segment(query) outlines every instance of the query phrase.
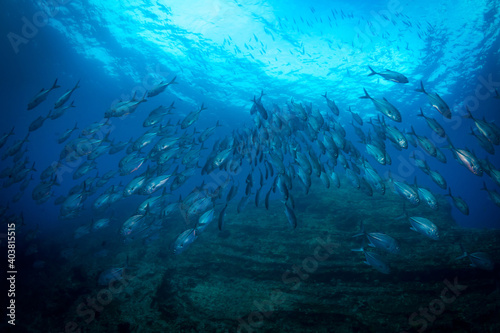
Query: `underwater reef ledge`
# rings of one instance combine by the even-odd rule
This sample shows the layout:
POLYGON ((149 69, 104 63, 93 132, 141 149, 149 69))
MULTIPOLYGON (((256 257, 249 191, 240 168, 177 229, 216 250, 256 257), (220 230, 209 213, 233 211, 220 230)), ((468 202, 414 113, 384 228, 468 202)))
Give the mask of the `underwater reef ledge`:
MULTIPOLYGON (((55 260, 23 279, 30 287, 22 290, 19 299, 30 299, 30 306, 19 315, 18 325, 30 332, 62 332, 70 321, 82 332, 422 332, 500 332, 499 308, 500 302, 499 273, 498 264, 491 272, 472 267, 468 258, 454 260, 462 254, 461 245, 470 252, 486 252, 497 263, 500 256, 500 231, 494 230, 466 229, 456 226, 451 216, 451 208, 445 197, 437 196, 440 210, 434 211, 423 203, 416 207, 406 207, 409 216, 420 216, 429 219, 439 228, 440 240, 433 240, 410 229, 409 218, 402 216, 403 199, 389 190, 384 196, 377 194, 370 197, 349 185, 343 178, 341 187, 327 189, 317 182, 307 196, 301 188, 293 189, 298 225, 294 230, 287 222, 282 201, 272 201, 268 211, 261 203, 258 208, 251 202, 242 213, 236 213, 236 203, 228 204, 224 229, 219 231, 216 223, 210 224, 200 238, 181 254, 173 255, 170 245, 177 235, 185 229, 185 222, 180 215, 168 219, 168 225, 153 240, 139 239, 128 243, 108 238, 116 232, 103 235, 114 248, 107 257, 95 258, 90 254, 104 239, 77 240, 70 258, 55 260), (82 314, 89 306, 80 307, 90 297, 106 299, 106 290, 96 284, 98 273, 111 266, 125 262, 127 255, 130 261, 127 269, 128 279, 120 291, 92 317, 87 313, 82 314), (382 232, 397 240, 402 250, 396 254, 367 246, 366 237, 351 237, 360 232, 361 221, 366 233, 382 232), (351 250, 362 246, 369 252, 376 252, 391 268, 390 274, 383 274, 365 263, 365 254, 351 250)), ((54 240, 53 251, 60 245, 54 240)))

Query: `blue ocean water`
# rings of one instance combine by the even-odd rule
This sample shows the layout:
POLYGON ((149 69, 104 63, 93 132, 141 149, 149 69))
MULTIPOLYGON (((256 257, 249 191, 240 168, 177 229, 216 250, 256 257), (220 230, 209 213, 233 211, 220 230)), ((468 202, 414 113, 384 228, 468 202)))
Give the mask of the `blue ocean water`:
MULTIPOLYGON (((230 155, 242 165, 235 174, 218 167, 208 175, 201 172, 216 144, 230 137, 251 146, 252 134, 267 126, 260 113, 251 111, 255 99, 264 91, 261 101, 269 114, 294 114, 293 103, 300 103, 322 113, 326 123, 321 132, 334 130, 333 123, 339 123, 346 132, 345 138, 361 153, 361 159, 344 151, 347 162, 362 167, 365 158, 385 180, 390 192, 390 178, 412 185, 416 181, 436 195, 447 195, 449 189, 468 203, 469 215, 462 214, 448 197, 455 225, 467 228, 498 228, 500 224, 499 208, 482 188, 484 183, 489 190, 500 191, 499 182, 485 172, 477 177, 455 158, 445 139, 434 134, 419 113, 419 109, 442 125, 454 147, 469 150, 484 170, 486 158, 496 170, 500 169, 498 142, 494 145, 495 154, 488 153, 469 132, 482 136, 472 119, 466 118, 466 106, 477 121, 484 118, 492 132, 499 121, 500 98, 500 18, 498 1, 435 1, 413 2, 395 0, 338 2, 324 1, 119 1, 8 1, 4 3, 2 14, 1 80, 2 110, 0 133, 8 133, 14 126, 14 133, 0 150, 2 170, 16 165, 7 150, 28 134, 30 125, 38 116, 46 116, 60 97, 79 82, 79 86, 65 105, 73 104, 58 120, 47 119, 42 127, 31 132, 18 159, 27 161, 23 168, 36 167, 20 181, 10 185, 7 179, 16 176, 6 172, 0 192, 2 207, 7 207, 3 217, 22 214, 26 228, 37 231, 49 241, 62 229, 69 233, 90 222, 114 214, 116 230, 148 196, 136 195, 118 201, 102 212, 92 209, 93 202, 107 190, 120 191, 134 178, 157 165, 149 154, 157 139, 140 151, 147 160, 139 170, 125 176, 115 175, 103 188, 84 183, 96 191, 84 196, 81 210, 74 219, 61 219, 61 207, 53 202, 89 177, 100 176, 111 170, 119 171, 118 163, 126 154, 125 149, 114 155, 105 153, 97 158, 95 170, 75 180, 72 175, 87 158, 84 154, 73 161, 61 159, 61 150, 94 122, 106 121, 105 112, 119 102, 142 97, 162 81, 177 81, 157 96, 149 97, 127 116, 110 118, 107 124, 91 138, 111 143, 137 139, 148 130, 142 123, 153 109, 175 103, 175 109, 163 121, 172 125, 171 136, 183 137, 182 154, 163 172, 175 175, 164 186, 169 203, 185 198, 202 184, 210 184, 212 191, 221 185, 225 197, 213 199, 217 215, 224 206, 229 182, 240 185, 234 203, 244 197, 249 171, 253 174, 253 195, 259 186, 259 170, 268 170, 261 160, 257 167, 252 166, 259 152, 249 161, 234 150, 230 155), (444 164, 410 143, 407 149, 398 150, 386 139, 386 150, 392 161, 392 165, 379 165, 365 150, 369 141, 362 142, 354 130, 349 107, 363 118, 362 132, 373 139, 376 135, 369 121, 384 118, 385 123, 407 133, 413 128, 417 134, 428 138, 447 156, 444 164), (56 184, 50 188, 52 198, 38 204, 32 194, 45 168, 59 162, 56 184), (375 99, 385 98, 399 110, 403 122, 394 122, 376 109, 371 101, 361 98, 364 88, 375 99), (185 183, 177 189, 170 191, 172 179, 188 167, 180 161, 193 148, 202 148, 185 183), (420 88, 421 81, 429 93, 437 93, 451 109, 451 118, 447 119, 430 104, 426 95, 414 90, 420 88), (431 170, 439 171, 448 185, 442 188, 414 164, 412 153, 424 159, 431 170), (40 90, 50 88, 56 79, 60 87, 49 93, 47 98, 30 111, 26 106, 40 90), (370 73, 369 67, 380 73, 386 69, 407 76, 409 83, 398 83, 370 73), (194 124, 183 130, 179 124, 191 111, 199 110, 203 103, 205 107, 194 124), (201 145, 198 138, 200 133, 218 122, 221 126, 201 145), (57 144, 58 137, 76 124, 78 128, 66 142, 57 144), (326 94, 339 107, 340 115, 334 115, 322 96, 326 94), (20 184, 33 177, 25 191, 20 191, 20 184), (24 192, 16 203, 12 199, 24 192)), ((297 169, 292 147, 309 135, 306 128, 298 126, 290 134, 278 133, 280 141, 288 144, 287 148, 275 148, 284 152, 286 169, 297 169)), ((306 140, 322 163, 331 167, 333 163, 314 143, 322 139, 306 140)), ((275 143, 270 139, 264 146, 263 158, 274 165, 268 154, 275 143)), ((345 170, 339 163, 334 170, 344 178, 345 170)), ((385 196, 375 193, 373 199, 385 203, 385 196)), ((294 184, 301 184, 296 170, 292 175, 294 184)), ((275 179, 271 177, 266 180, 266 193, 275 179)), ((275 201, 283 200, 278 190, 271 198, 275 201)), ((123 235, 114 233, 115 240, 123 241, 123 235)), ((249 210, 254 208, 252 196, 247 205, 249 210)), ((342 186, 352 186, 342 178, 342 186)), ((68 243, 76 242, 71 235, 68 243)))
MULTIPOLYGON (((47 114, 56 98, 80 80, 80 87, 73 96, 76 107, 57 120, 48 120, 41 129, 31 134, 27 155, 39 171, 58 159, 61 146, 54 142, 58 134, 78 123, 80 128, 102 119, 105 111, 116 100, 142 94, 159 81, 177 76, 178 85, 168 88, 168 92, 141 106, 136 114, 124 120, 112 120, 118 124, 112 135, 117 141, 139 136, 144 128, 131 125, 156 106, 176 100, 178 113, 184 114, 203 103, 209 108, 202 113, 196 127, 202 129, 213 125, 219 119, 226 124, 219 130, 225 135, 233 128, 251 123, 249 112, 252 97, 263 89, 270 103, 284 103, 292 98, 325 109, 324 92, 338 104, 342 111, 339 119, 350 132, 350 115, 345 110, 350 106, 367 121, 378 114, 371 103, 358 99, 364 87, 375 97, 386 97, 400 109, 404 120, 401 129, 413 126, 418 134, 430 136, 432 132, 417 114, 419 108, 442 124, 455 146, 473 150, 479 158, 487 158, 498 166, 498 154, 488 155, 468 133, 474 122, 462 117, 467 104, 476 118, 496 121, 499 100, 493 98, 499 87, 497 12, 493 1, 472 7, 464 2, 449 8, 447 1, 427 3, 424 7, 398 1, 370 4, 358 1, 348 5, 320 2, 286 4, 280 1, 243 3, 218 1, 209 3, 181 4, 130 1, 118 4, 70 1, 54 6, 49 2, 7 2, 3 25, 4 36, 2 50, 4 107, 1 133, 7 133, 14 125, 16 130, 4 149, 26 135, 29 124, 38 116, 47 114), (448 120, 432 109, 423 94, 413 92, 423 80, 428 91, 439 93, 452 109, 453 118, 448 120), (368 65, 379 70, 387 68, 406 74, 410 84, 400 85, 369 75, 368 65), (48 101, 31 111, 26 111, 26 105, 39 89, 49 87, 56 78, 63 87, 50 94, 48 101), (441 15, 440 8, 446 8, 446 16, 441 15)), ((445 165, 426 157, 430 167, 444 174, 454 195, 461 196, 470 206, 470 216, 463 216, 454 210, 453 215, 459 225, 470 227, 498 227, 498 209, 481 188, 484 180, 490 190, 498 187, 487 177, 477 178, 453 159, 449 151, 443 150, 448 160, 445 165)), ((58 209, 49 203, 37 207, 27 194, 18 203, 9 205, 16 211, 24 210, 28 220, 41 219, 37 211, 44 210, 44 225, 56 223, 58 209)), ((420 171, 404 171, 401 176, 411 183, 416 175, 420 185, 429 186, 437 193, 446 194, 420 171)), ((411 161, 405 151, 401 153, 393 150, 392 174, 411 161)), ((113 159, 102 160, 98 170, 108 170, 115 167, 113 159)), ((61 194, 73 184, 71 180, 62 182, 56 193, 61 194)), ((17 194, 17 188, 13 186, 2 191, 4 198, 17 194)), ((439 148, 447 144, 442 140, 435 143, 439 148)), ((38 176, 34 179, 26 193, 36 184, 38 176)))

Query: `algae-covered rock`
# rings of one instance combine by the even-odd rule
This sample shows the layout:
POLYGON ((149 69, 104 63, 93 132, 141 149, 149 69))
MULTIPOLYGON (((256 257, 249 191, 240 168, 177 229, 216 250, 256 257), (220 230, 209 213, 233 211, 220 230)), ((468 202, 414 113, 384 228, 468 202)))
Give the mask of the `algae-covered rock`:
MULTIPOLYGON (((341 188, 327 189, 317 182, 307 196, 299 187, 292 192, 298 225, 295 230, 288 224, 281 201, 272 201, 268 210, 262 205, 257 208, 250 204, 238 215, 235 203, 227 206, 224 229, 220 232, 213 222, 187 250, 179 255, 173 255, 170 245, 177 235, 187 227, 181 216, 170 219, 170 225, 159 232, 160 237, 150 242, 138 239, 130 243, 113 243, 116 255, 85 262, 85 253, 76 249, 74 254, 86 268, 86 275, 95 277, 106 266, 123 263, 128 255, 130 281, 89 323, 76 310, 86 296, 96 297, 101 291, 93 281, 72 281, 72 289, 86 287, 61 316, 66 321, 75 321, 83 331, 184 332, 391 332, 424 330, 428 332, 481 330, 485 326, 495 327, 500 300, 498 288, 498 266, 492 271, 484 271, 471 267, 468 259, 454 260, 462 254, 460 244, 469 251, 486 251, 496 263, 500 255, 499 231, 463 229, 456 226, 451 217, 449 203, 438 195, 440 210, 434 211, 423 204, 416 207, 406 207, 407 215, 426 217, 440 229, 440 240, 433 240, 412 230, 403 210, 403 199, 389 190, 384 196, 377 194, 370 197, 352 187, 344 179, 341 188), (393 254, 368 246, 365 237, 351 237, 360 231, 361 221, 365 232, 382 232, 397 240, 402 248, 399 254, 393 254), (364 253, 350 251, 361 246, 379 254, 391 268, 391 274, 383 274, 366 264, 364 253)), ((46 286, 47 297, 56 289, 65 290, 69 287, 56 278, 53 285, 46 286)), ((62 329, 60 322, 45 319, 48 328, 62 329)), ((67 261, 60 270, 72 271, 72 261, 67 261)))

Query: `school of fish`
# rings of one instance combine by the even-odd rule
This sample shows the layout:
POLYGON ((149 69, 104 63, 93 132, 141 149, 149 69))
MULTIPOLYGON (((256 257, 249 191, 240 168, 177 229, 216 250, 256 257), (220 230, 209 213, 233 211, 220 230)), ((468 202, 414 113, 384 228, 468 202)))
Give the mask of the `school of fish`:
MULTIPOLYGON (((402 203, 414 206, 424 204, 435 210, 439 209, 436 198, 431 189, 418 186, 416 177, 412 184, 393 177, 389 171, 385 178, 372 164, 379 164, 386 167, 393 162, 387 145, 399 151, 413 149, 412 157, 416 165, 441 189, 446 190, 454 205, 462 214, 469 215, 469 207, 462 198, 453 195, 443 175, 429 168, 421 153, 447 164, 448 159, 441 149, 450 152, 455 161, 478 177, 488 176, 500 187, 500 170, 486 159, 479 158, 470 150, 453 144, 440 123, 430 115, 433 111, 418 110, 414 114, 423 118, 431 130, 448 141, 448 146, 438 147, 426 136, 407 126, 399 109, 387 97, 371 95, 368 89, 360 87, 360 99, 370 100, 379 117, 368 119, 346 107, 352 118, 351 124, 342 123, 337 119, 341 111, 336 101, 324 94, 325 103, 321 105, 300 102, 292 98, 283 106, 266 100, 264 91, 253 97, 249 110, 253 126, 233 129, 231 134, 209 141, 222 125, 219 120, 211 127, 198 131, 195 126, 201 114, 210 107, 204 103, 192 108, 184 117, 179 117, 174 103, 147 111, 148 101, 165 92, 170 85, 179 84, 175 77, 160 82, 142 96, 119 102, 103 112, 103 118, 80 130, 77 124, 63 132, 57 140, 60 147, 59 160, 42 167, 39 177, 35 181, 35 163, 30 163, 26 153, 31 133, 39 130, 47 120, 59 118, 75 106, 74 102, 68 103, 80 82, 59 97, 47 115, 37 117, 28 127, 24 138, 7 144, 15 129, 0 136, 0 147, 3 151, 2 160, 10 159, 10 165, 0 172, 4 188, 20 183, 20 192, 11 199, 18 202, 31 182, 37 182, 31 194, 35 202, 42 205, 55 196, 59 171, 69 162, 82 161, 71 175, 77 183, 70 191, 55 198, 55 204, 60 206, 60 219, 74 219, 90 208, 99 217, 75 230, 75 238, 80 238, 112 224, 111 208, 118 202, 132 195, 144 199, 121 225, 120 233, 125 241, 148 237, 162 228, 175 211, 180 212, 187 228, 171 243, 172 254, 182 254, 199 237, 214 219, 218 219, 218 230, 231 227, 225 220, 226 209, 233 199, 240 197, 237 207, 238 214, 249 204, 269 206, 271 200, 280 200, 290 229, 301 228, 295 213, 295 204, 291 189, 297 187, 307 193, 313 189, 313 179, 318 177, 326 188, 353 187, 369 196, 378 195, 383 196, 388 189, 400 195, 402 203), (115 142, 109 129, 111 119, 140 113, 144 130, 142 134, 127 141, 115 142), (192 177, 206 176, 215 172, 222 180, 214 184, 208 177, 185 197, 175 195, 192 177), (98 166, 99 157, 106 155, 116 155, 116 168, 100 175, 98 166), (346 135, 346 126, 351 126, 357 138, 346 135), (127 180, 118 184, 108 185, 111 180, 127 180)), ((385 252, 399 253, 399 242, 385 233, 366 233, 363 228, 355 237, 363 236, 363 245, 357 250, 364 253, 367 264, 385 275, 391 271, 382 254, 365 250, 365 244, 385 252)), ((466 117, 471 123, 471 133, 488 154, 493 154, 500 143, 500 130, 494 123, 475 117, 469 110, 466 117)), ((440 241, 439 231, 435 224, 424 216, 410 216, 404 211, 410 229, 433 241, 440 241)), ((452 118, 451 110, 438 93, 427 91, 422 80, 415 91, 425 95, 432 108, 445 118, 452 118)), ((473 266, 488 270, 495 266, 486 253, 467 253, 464 249, 462 258, 469 258, 473 266)), ((368 76, 377 75, 395 84, 408 84, 409 80, 403 74, 390 70, 377 72, 370 66, 368 76)), ((27 105, 30 113, 46 100, 49 94, 60 87, 57 78, 50 89, 40 89, 27 105)), ((483 189, 495 204, 500 207, 500 194, 484 185, 483 189)), ((8 205, 0 211, 6 217, 8 205)))

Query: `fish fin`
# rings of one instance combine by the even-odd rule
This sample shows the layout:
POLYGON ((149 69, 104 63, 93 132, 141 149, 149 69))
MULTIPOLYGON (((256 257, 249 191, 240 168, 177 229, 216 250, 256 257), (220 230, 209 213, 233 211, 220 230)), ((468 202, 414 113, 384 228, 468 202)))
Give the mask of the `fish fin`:
POLYGON ((471 125, 470 127, 470 133, 469 134, 477 137, 477 135, 475 134, 473 129, 471 125))
POLYGON ((51 89, 51 90, 54 89, 61 87, 58 85, 57 84, 58 79, 56 77, 56 79, 51 89))
POLYGON ((369 66, 368 66, 371 71, 371 73, 367 75, 370 76, 375 75, 379 73, 377 73, 369 66))
POLYGON ((418 92, 422 92, 426 94, 427 94, 427 93, 424 88, 423 82, 421 80, 420 84, 421 82, 421 87, 420 89, 416 89, 414 90, 418 92))
POLYGON ((466 104, 466 108, 467 114, 462 117, 467 118, 474 120, 475 122, 474 116, 473 118, 472 114, 469 109, 467 105, 466 104))
POLYGON ((402 215, 396 217, 395 220, 400 220, 405 218, 408 216, 406 214, 402 214, 402 215))
POLYGON ((362 247, 359 248, 351 249, 351 251, 356 252, 364 252, 364 248, 362 247))
POLYGON ((487 187, 486 186, 485 181, 483 181, 483 188, 479 189, 482 190, 488 191, 487 187))
POLYGON ((411 131, 407 134, 414 135, 416 136, 416 134, 412 125, 411 126, 411 131))
POLYGON ((176 80, 176 76, 174 76, 174 77, 167 85, 167 86, 173 84, 177 84, 179 83, 174 80, 176 80))
POLYGON ((453 197, 451 191, 451 187, 448 187, 448 191, 449 189, 448 194, 443 195, 446 196, 453 197))
POLYGON ((371 98, 367 92, 365 88, 363 88, 365 95, 358 98, 365 99, 371 99, 371 98))

